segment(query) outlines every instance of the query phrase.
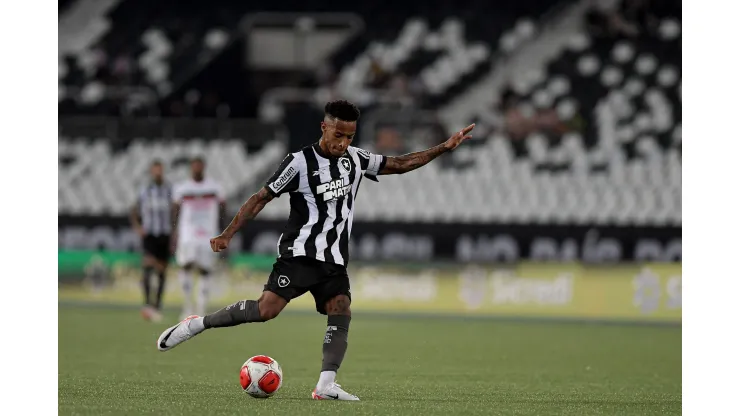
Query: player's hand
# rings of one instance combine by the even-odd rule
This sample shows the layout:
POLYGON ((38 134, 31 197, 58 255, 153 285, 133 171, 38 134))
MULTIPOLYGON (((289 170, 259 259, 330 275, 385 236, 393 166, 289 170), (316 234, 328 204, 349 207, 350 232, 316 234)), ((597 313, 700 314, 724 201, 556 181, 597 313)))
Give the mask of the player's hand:
POLYGON ((449 138, 445 143, 445 147, 449 150, 453 150, 459 146, 463 142, 473 137, 469 134, 475 126, 475 124, 471 124, 462 130, 458 132, 449 138))
POLYGON ((139 237, 143 238, 145 235, 144 229, 140 226, 136 227, 134 229, 136 233, 139 237))
POLYGON ((228 248, 229 243, 231 238, 221 235, 218 236, 210 240, 211 247, 214 252, 220 252, 228 248))

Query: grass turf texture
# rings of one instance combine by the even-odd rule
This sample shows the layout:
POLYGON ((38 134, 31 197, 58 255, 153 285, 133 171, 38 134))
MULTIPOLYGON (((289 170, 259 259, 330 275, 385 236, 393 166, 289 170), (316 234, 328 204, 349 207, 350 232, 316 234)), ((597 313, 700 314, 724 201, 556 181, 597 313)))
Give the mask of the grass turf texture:
POLYGON ((553 323, 509 322, 490 320, 438 319, 356 315, 351 325, 349 351, 337 378, 346 390, 359 396, 362 402, 313 401, 309 398, 320 371, 325 316, 287 313, 272 322, 211 330, 166 353, 157 352, 155 345, 158 335, 177 318, 169 313, 162 324, 144 323, 135 309, 59 306, 59 414, 140 414, 235 415, 240 414, 351 415, 660 415, 681 413, 681 327, 668 327, 553 323), (272 398, 265 400, 253 399, 241 391, 238 374, 240 366, 250 355, 267 354, 280 361, 285 377, 282 389, 272 398))

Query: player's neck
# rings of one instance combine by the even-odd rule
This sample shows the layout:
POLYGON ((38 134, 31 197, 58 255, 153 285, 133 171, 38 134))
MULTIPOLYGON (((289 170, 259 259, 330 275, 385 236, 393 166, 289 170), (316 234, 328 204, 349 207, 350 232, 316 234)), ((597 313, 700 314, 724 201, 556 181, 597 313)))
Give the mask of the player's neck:
POLYGON ((319 155, 323 157, 328 159, 332 158, 331 154, 327 148, 325 147, 326 145, 322 137, 319 141, 317 146, 315 146, 315 149, 319 155))
POLYGON ((192 179, 195 182, 202 182, 204 180, 204 176, 198 176, 200 177, 193 176, 192 179))

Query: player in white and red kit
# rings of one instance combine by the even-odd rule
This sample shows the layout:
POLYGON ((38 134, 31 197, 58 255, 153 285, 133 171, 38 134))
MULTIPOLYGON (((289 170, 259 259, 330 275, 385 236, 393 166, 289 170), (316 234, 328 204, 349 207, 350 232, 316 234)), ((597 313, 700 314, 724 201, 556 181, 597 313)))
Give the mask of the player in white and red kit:
POLYGON ((216 261, 216 255, 211 249, 209 240, 221 227, 221 218, 224 218, 225 206, 225 199, 221 186, 216 182, 204 176, 205 162, 200 158, 194 158, 191 163, 191 178, 175 185, 173 192, 173 201, 175 209, 176 237, 176 261, 180 269, 180 278, 184 294, 183 318, 194 313, 199 314, 205 313, 208 299, 210 276, 216 261), (194 283, 194 275, 197 271, 201 276, 199 288, 196 298, 195 311, 192 307, 192 294, 194 283))

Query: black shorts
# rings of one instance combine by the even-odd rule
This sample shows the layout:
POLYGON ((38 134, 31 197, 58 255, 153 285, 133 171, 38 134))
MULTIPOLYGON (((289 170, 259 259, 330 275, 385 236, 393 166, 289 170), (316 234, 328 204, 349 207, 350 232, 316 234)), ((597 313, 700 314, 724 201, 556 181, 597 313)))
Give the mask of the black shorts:
POLYGON ((326 315, 325 303, 338 295, 345 295, 351 298, 349 277, 345 266, 324 262, 304 256, 290 258, 278 258, 263 290, 275 293, 289 302, 294 299, 310 291, 314 298, 317 312, 326 315))
POLYGON ((159 236, 151 235, 146 235, 143 239, 142 244, 144 253, 149 255, 160 261, 168 261, 170 256, 170 236, 168 235, 159 236))

